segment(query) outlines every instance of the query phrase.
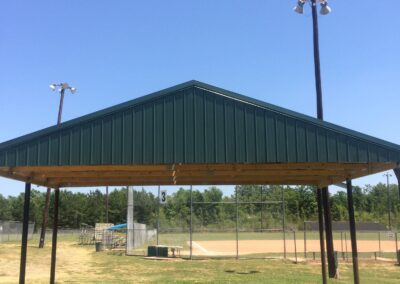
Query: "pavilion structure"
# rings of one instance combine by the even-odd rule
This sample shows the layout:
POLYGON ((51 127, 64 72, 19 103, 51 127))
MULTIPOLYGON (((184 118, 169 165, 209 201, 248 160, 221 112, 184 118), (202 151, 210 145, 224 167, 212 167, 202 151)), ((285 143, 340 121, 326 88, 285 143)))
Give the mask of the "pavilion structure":
POLYGON ((329 239, 332 233, 326 215, 323 223, 323 210, 329 211, 329 204, 323 204, 321 196, 329 185, 346 182, 352 246, 354 278, 358 284, 358 263, 356 241, 356 231, 352 195, 352 179, 394 169, 399 174, 400 146, 392 143, 251 98, 196 81, 191 81, 75 119, 0 144, 0 176, 25 182, 24 225, 21 252, 20 283, 25 281, 27 230, 31 184, 53 188, 55 192, 54 220, 50 282, 55 283, 59 189, 67 187, 126 185, 190 185, 211 184, 308 185, 317 187, 319 211, 323 280, 326 281, 324 238, 323 229, 325 223, 329 274, 332 277, 333 257, 333 244, 329 239))

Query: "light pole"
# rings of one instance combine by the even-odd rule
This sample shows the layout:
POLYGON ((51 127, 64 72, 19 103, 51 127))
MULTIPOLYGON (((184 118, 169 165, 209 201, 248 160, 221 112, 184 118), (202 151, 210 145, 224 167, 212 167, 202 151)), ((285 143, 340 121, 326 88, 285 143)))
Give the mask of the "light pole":
POLYGON ((63 106, 63 102, 64 98, 65 90, 70 90, 70 91, 73 95, 76 91, 76 88, 70 86, 68 83, 64 82, 65 83, 54 84, 56 83, 50 84, 50 87, 54 92, 58 86, 59 87, 60 97, 60 102, 58 116, 57 125, 59 126, 61 123, 61 119, 63 106))
MULTIPOLYGON (((334 254, 332 230, 330 206, 329 201, 329 191, 327 187, 317 189, 317 202, 322 203, 318 211, 320 238, 322 271, 323 277, 323 283, 327 283, 325 267, 323 231, 323 215, 325 215, 325 227, 327 247, 328 265, 330 278, 335 277, 336 273, 334 265, 334 254)), ((319 48, 318 20, 317 7, 317 0, 298 0, 296 7, 293 9, 296 13, 303 14, 304 10, 304 6, 307 2, 311 4, 313 24, 313 44, 314 54, 315 76, 317 107, 317 119, 323 120, 322 86, 321 81, 320 59, 319 48)), ((331 9, 328 5, 327 0, 319 0, 321 7, 320 12, 322 15, 326 15, 330 13, 331 9)))
POLYGON ((389 177, 393 176, 388 172, 383 175, 384 176, 386 176, 387 180, 387 200, 388 214, 388 218, 389 230, 391 231, 392 228, 391 223, 391 207, 390 196, 390 192, 389 177))
MULTIPOLYGON (((309 2, 310 2, 312 10, 313 26, 313 40, 314 54, 315 76, 316 89, 317 101, 317 115, 318 119, 323 120, 322 92, 321 75, 320 66, 319 43, 318 25, 317 4, 317 0, 299 0, 296 7, 295 6, 294 11, 302 15, 304 10, 304 5, 309 2)), ((332 9, 328 6, 328 2, 325 0, 320 0, 321 8, 320 12, 322 15, 326 15, 330 13, 332 9)))
MULTIPOLYGON (((69 84, 64 82, 64 83, 55 84, 55 83, 49 85, 49 86, 54 92, 59 86, 60 98, 60 102, 57 122, 57 126, 59 127, 61 123, 63 104, 65 92, 65 90, 69 90, 73 95, 76 91, 76 88, 69 86, 69 84)), ((42 222, 40 238, 39 243, 39 248, 43 248, 44 246, 46 230, 47 225, 48 221, 48 214, 50 202, 50 198, 51 190, 50 188, 47 188, 45 203, 45 205, 43 213, 43 218, 42 222)))

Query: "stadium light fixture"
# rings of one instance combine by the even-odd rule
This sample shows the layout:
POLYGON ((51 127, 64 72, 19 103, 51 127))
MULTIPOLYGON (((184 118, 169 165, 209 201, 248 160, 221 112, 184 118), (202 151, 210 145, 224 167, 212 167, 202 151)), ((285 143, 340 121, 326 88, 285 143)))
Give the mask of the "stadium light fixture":
POLYGON ((321 5, 320 14, 322 15, 326 15, 330 13, 331 13, 331 9, 328 5, 328 2, 325 0, 323 1, 321 1, 321 5))
POLYGON ((73 94, 75 94, 77 89, 76 88, 69 85, 68 83, 64 82, 62 83, 53 83, 49 85, 52 91, 55 91, 57 87, 59 87, 60 97, 60 102, 58 116, 57 125, 59 126, 61 123, 61 118, 63 106, 64 95, 66 90, 68 90, 73 94))
POLYGON ((296 13, 303 14, 304 10, 304 8, 305 0, 299 0, 297 4, 293 9, 296 13))
MULTIPOLYGON (((331 13, 332 10, 328 4, 328 1, 326 0, 320 0, 320 7, 321 5, 320 14, 322 15, 326 15, 330 13, 331 13)), ((305 3, 310 1, 311 0, 298 0, 297 4, 293 9, 296 13, 303 14, 304 12, 304 7, 305 3)), ((314 2, 315 1, 311 1, 311 3, 313 6, 314 2)))

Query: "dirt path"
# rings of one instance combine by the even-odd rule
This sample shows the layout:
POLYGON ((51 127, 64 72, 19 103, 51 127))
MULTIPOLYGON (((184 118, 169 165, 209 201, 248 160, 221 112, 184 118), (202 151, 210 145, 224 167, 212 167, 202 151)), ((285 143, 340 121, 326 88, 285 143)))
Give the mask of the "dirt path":
MULTIPOLYGON (((226 241, 195 241, 193 247, 193 254, 198 255, 216 256, 219 255, 236 255, 236 241, 230 240, 226 241)), ((239 253, 242 255, 246 254, 269 253, 282 253, 284 249, 283 240, 239 240, 239 253)), ((375 252, 379 250, 379 245, 377 240, 358 240, 357 244, 359 252, 375 252)), ((381 241, 381 250, 384 252, 395 252, 396 249, 394 241, 381 241)), ((318 240, 308 240, 306 244, 308 252, 318 252, 320 249, 320 245, 318 240)), ((286 242, 286 251, 292 254, 295 250, 294 241, 289 239, 286 242)), ((299 239, 296 243, 297 251, 300 252, 304 252, 304 241, 299 239)), ((334 240, 334 246, 335 250, 342 251, 342 244, 340 240, 334 240)), ((351 253, 351 245, 350 241, 347 241, 347 251, 351 253)), ((346 243, 343 241, 343 251, 346 251, 346 243)))

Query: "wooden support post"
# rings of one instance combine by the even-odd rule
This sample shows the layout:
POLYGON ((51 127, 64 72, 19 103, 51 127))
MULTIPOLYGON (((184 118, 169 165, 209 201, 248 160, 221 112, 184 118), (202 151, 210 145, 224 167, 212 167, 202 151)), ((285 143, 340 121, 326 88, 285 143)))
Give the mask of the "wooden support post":
POLYGON ((352 254, 353 268, 354 282, 355 284, 359 284, 359 280, 358 259, 358 255, 356 237, 356 229, 354 212, 353 199, 352 187, 352 183, 350 179, 346 179, 347 189, 347 194, 348 208, 349 216, 350 230, 351 238, 352 254))
POLYGON ((21 249, 20 270, 19 283, 21 284, 25 283, 26 260, 27 254, 28 228, 29 230, 29 210, 30 204, 31 184, 26 182, 25 187, 24 203, 23 220, 23 226, 21 244, 21 249))
POLYGON ((318 188, 316 190, 318 209, 318 219, 319 225, 320 245, 321 258, 322 276, 323 284, 326 284, 327 282, 326 268, 325 251, 324 231, 324 227, 322 202, 322 190, 318 188))
POLYGON ((55 278, 56 260, 57 240, 58 226, 59 196, 60 192, 59 188, 55 188, 54 203, 54 207, 53 228, 52 245, 51 262, 50 283, 50 284, 54 284, 55 282, 55 278))
POLYGON ((40 239, 39 244, 39 248, 44 248, 46 230, 48 222, 48 216, 50 201, 51 189, 49 188, 47 188, 45 203, 43 211, 43 217, 41 229, 40 239))

